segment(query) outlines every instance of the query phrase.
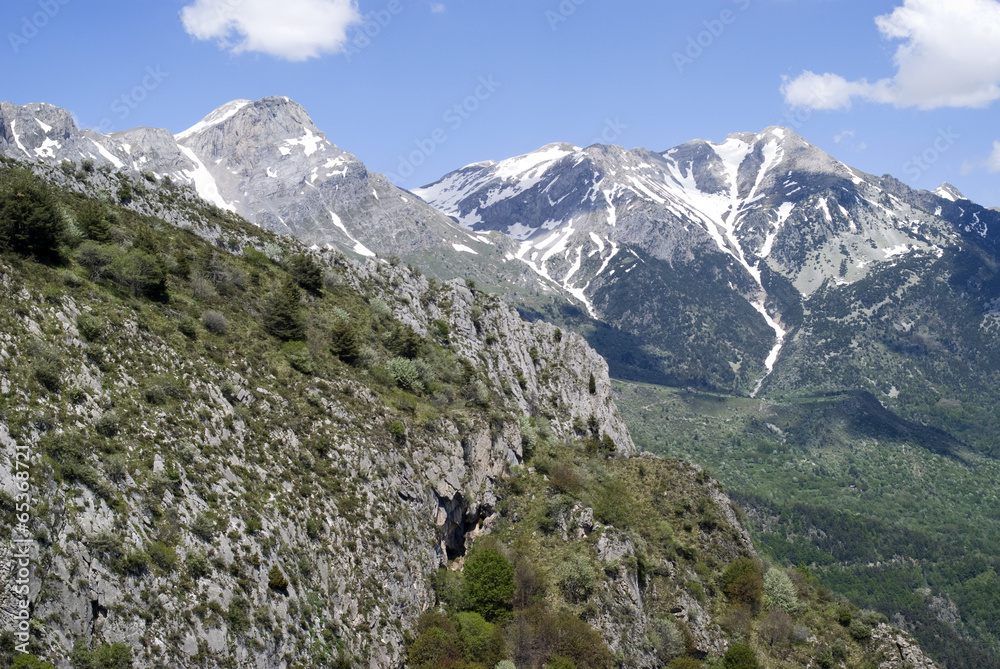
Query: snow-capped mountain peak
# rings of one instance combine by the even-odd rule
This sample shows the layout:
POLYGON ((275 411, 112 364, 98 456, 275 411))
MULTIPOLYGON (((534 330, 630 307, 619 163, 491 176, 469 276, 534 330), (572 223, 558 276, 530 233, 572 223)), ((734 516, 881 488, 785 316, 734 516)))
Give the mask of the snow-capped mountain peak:
POLYGON ((221 123, 230 118, 246 106, 253 104, 251 100, 234 100, 222 106, 215 110, 193 126, 175 136, 178 142, 190 137, 207 128, 221 123))
POLYGON ((949 183, 945 182, 931 193, 945 199, 954 202, 967 199, 956 187, 949 183))
POLYGON ((270 97, 255 101, 237 100, 226 103, 177 136, 164 129, 138 128, 107 135, 77 128, 69 112, 50 105, 16 105, 0 102, 0 151, 16 158, 58 163, 92 161, 95 166, 155 180, 165 177, 194 188, 203 199, 221 209, 232 211, 268 229, 297 236, 310 245, 335 245, 359 255, 405 253, 424 248, 481 244, 436 210, 392 185, 383 175, 371 173, 356 157, 332 144, 316 126, 305 109, 287 97, 270 97))

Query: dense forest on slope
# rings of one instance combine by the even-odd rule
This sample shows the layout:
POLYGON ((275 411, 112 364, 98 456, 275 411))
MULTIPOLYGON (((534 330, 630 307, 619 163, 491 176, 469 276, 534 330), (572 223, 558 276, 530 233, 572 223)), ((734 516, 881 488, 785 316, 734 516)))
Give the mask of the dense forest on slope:
POLYGON ((863 605, 880 611, 918 637, 923 646, 949 667, 995 667, 1000 646, 999 555, 1000 551, 1000 499, 996 494, 1000 471, 997 461, 973 451, 945 433, 900 419, 867 393, 831 393, 825 396, 757 400, 616 382, 617 399, 639 448, 707 465, 747 513, 747 523, 763 554, 781 565, 807 565, 822 583, 863 605))

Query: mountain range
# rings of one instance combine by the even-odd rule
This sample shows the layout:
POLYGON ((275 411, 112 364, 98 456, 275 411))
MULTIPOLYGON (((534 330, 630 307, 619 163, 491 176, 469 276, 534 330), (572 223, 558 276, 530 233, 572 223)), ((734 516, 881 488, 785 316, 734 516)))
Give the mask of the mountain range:
MULTIPOLYGON (((318 253, 340 251, 353 259, 407 263, 437 280, 463 279, 516 305, 522 317, 577 331, 608 361, 611 376, 632 383, 648 382, 698 396, 761 400, 761 414, 748 419, 753 431, 766 424, 760 445, 779 438, 778 453, 797 426, 777 423, 764 407, 844 395, 845 412, 867 417, 850 422, 845 437, 913 445, 968 465, 1000 453, 994 437, 1000 429, 1000 212, 971 202, 949 183, 929 192, 910 188, 888 174, 877 178, 842 163, 785 127, 732 135, 720 142, 696 140, 659 153, 610 145, 549 144, 527 155, 469 165, 408 193, 328 141, 300 106, 284 97, 228 102, 182 133, 142 128, 106 135, 77 127, 68 111, 49 105, 0 103, 0 152, 15 160, 48 166, 65 187, 85 191, 96 170, 112 201, 171 220, 171 209, 112 185, 118 183, 154 194, 181 184, 207 203, 199 233, 237 249, 226 216, 241 217, 268 231, 294 237, 318 253)), ((997 642, 993 620, 976 613, 966 627, 948 622, 948 634, 997 642)), ((628 427, 671 432, 674 424, 640 418, 628 427)), ((963 584, 990 571, 989 561, 956 578, 963 584)), ((750 513, 764 513, 766 503, 747 496, 750 513)), ((446 519, 455 511, 443 502, 446 519)))

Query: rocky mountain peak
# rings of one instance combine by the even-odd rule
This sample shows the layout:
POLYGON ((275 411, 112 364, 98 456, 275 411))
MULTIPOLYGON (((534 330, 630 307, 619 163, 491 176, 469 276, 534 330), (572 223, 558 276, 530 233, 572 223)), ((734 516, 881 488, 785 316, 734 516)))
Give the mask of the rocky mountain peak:
POLYGON ((953 201, 963 200, 967 199, 957 188, 948 182, 945 182, 932 192, 939 197, 948 200, 953 201))

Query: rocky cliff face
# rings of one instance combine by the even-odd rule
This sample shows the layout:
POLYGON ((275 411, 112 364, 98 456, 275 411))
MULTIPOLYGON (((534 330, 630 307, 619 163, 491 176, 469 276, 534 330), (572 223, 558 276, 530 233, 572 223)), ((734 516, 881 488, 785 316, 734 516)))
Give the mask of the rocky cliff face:
MULTIPOLYGON (((251 286, 277 270, 260 252, 284 256, 304 249, 291 239, 238 233, 223 216, 208 224, 192 211, 188 223, 221 245, 242 239, 237 257, 158 222, 136 218, 119 230, 127 247, 141 229, 155 236, 158 260, 170 267, 169 301, 147 301, 81 272, 8 259, 0 270, 2 407, 0 468, 6 532, 14 531, 15 452, 30 453, 33 509, 27 531, 33 547, 31 588, 32 648, 41 656, 64 659, 74 644, 127 643, 135 652, 137 666, 219 664, 276 667, 343 655, 373 667, 397 666, 403 654, 403 632, 433 601, 428 575, 465 551, 466 538, 497 505, 499 484, 521 460, 537 424, 549 439, 571 438, 587 428, 609 437, 622 456, 635 449, 613 404, 606 364, 577 336, 542 323, 528 324, 505 304, 458 281, 439 285, 407 267, 372 261, 359 266, 337 252, 315 255, 328 280, 324 298, 306 296, 312 356, 325 360, 325 345, 316 342, 324 304, 353 296, 352 316, 369 312, 388 336, 407 326, 438 355, 454 359, 458 398, 448 388, 417 396, 374 383, 369 374, 335 366, 310 373, 259 330, 251 286), (209 304, 228 326, 203 326, 188 316, 209 304), (217 284, 198 281, 200 258, 214 262, 217 284), (245 264, 255 241, 264 265, 245 264), (178 259, 195 267, 189 274, 175 266, 178 259), (235 299, 250 311, 226 306, 235 299)), ((3 623, 9 630, 14 610, 6 608, 3 623)))

